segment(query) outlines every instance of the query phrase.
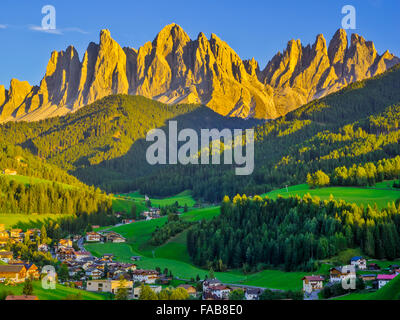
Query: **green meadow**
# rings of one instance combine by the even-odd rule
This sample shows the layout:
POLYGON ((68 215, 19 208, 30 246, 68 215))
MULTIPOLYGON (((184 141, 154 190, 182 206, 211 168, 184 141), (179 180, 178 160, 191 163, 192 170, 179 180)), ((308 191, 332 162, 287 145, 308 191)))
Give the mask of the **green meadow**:
MULTIPOLYGON (((42 288, 41 281, 33 281, 33 295, 37 296, 41 300, 62 300, 69 296, 74 295, 80 294, 83 300, 106 300, 108 296, 101 294, 95 293, 68 287, 58 284, 56 286, 56 290, 46 289, 48 290, 42 288)), ((23 284, 19 284, 15 286, 5 286, 4 284, 0 284, 0 292, 4 291, 13 295, 22 295, 23 284)))
MULTIPOLYGON (((189 207, 193 207, 196 202, 191 195, 190 191, 185 191, 173 196, 164 198, 160 199, 161 198, 150 198, 151 203, 154 207, 170 205, 174 204, 177 201, 180 206, 184 206, 185 204, 189 207)), ((129 200, 133 200, 144 204, 145 200, 144 199, 144 195, 143 195, 138 192, 132 192, 134 193, 120 194, 116 195, 116 197, 119 197, 124 198, 129 200)))
POLYGON ((308 193, 314 197, 318 197, 322 200, 328 200, 331 195, 337 200, 343 200, 350 203, 355 203, 358 205, 364 205, 364 206, 377 204, 378 208, 382 208, 387 207, 388 203, 394 202, 400 198, 400 190, 392 189, 392 188, 384 189, 383 184, 381 185, 382 189, 347 187, 329 187, 317 189, 310 189, 307 184, 292 186, 287 188, 272 191, 261 196, 269 196, 271 199, 275 199, 279 196, 285 197, 292 197, 297 195, 301 197, 308 193))

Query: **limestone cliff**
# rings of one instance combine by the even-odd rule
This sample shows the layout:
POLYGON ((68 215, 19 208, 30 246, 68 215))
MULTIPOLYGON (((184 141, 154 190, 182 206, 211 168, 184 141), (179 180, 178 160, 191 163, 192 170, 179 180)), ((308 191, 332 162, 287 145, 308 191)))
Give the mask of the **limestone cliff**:
POLYGON ((90 43, 81 61, 76 50, 71 46, 64 51, 52 53, 46 72, 39 86, 32 87, 27 83, 12 79, 9 90, 0 85, 0 121, 21 120, 31 121, 68 113, 105 96, 119 93, 145 96, 166 103, 202 103, 224 116, 252 117, 269 119, 279 117, 309 101, 335 91, 352 82, 370 77, 383 72, 400 62, 398 58, 387 51, 380 57, 372 42, 366 41, 360 35, 352 34, 349 46, 346 32, 341 29, 337 31, 328 45, 323 35, 318 35, 314 44, 305 46, 298 40, 290 40, 285 51, 275 55, 262 71, 256 59, 242 60, 228 44, 213 34, 208 38, 202 33, 193 41, 179 25, 171 24, 162 29, 153 41, 145 44, 139 49, 123 48, 112 38, 108 30, 101 30, 99 44, 90 43))

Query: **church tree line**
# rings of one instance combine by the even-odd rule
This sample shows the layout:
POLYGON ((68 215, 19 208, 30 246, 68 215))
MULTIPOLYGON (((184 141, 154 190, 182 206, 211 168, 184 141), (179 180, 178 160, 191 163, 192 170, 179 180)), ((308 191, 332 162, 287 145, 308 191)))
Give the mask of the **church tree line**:
POLYGON ((333 199, 322 201, 307 194, 303 198, 297 197, 286 199, 280 197, 276 200, 256 196, 252 199, 237 195, 232 201, 226 196, 222 202, 221 215, 209 221, 203 221, 188 230, 187 239, 188 251, 194 263, 201 267, 212 267, 218 271, 228 268, 242 268, 252 272, 267 267, 280 267, 287 271, 301 270, 306 271, 316 270, 319 261, 336 255, 341 251, 350 247, 360 247, 368 256, 380 259, 394 259, 400 257, 400 202, 380 211, 375 207, 362 207, 333 199))

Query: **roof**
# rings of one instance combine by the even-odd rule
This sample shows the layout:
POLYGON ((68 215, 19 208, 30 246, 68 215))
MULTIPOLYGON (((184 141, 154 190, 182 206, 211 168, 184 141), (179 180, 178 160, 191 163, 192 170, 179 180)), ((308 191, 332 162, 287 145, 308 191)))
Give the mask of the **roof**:
POLYGON ((187 290, 190 289, 194 289, 196 292, 196 290, 192 285, 186 284, 182 284, 177 287, 179 288, 183 288, 187 290))
POLYGON ((23 265, 0 265, 0 272, 7 273, 17 273, 21 271, 21 270, 26 267, 23 265))
POLYGON ((352 258, 351 257, 351 261, 357 261, 363 259, 363 257, 361 256, 356 256, 352 258))
POLYGON ((221 285, 213 287, 213 290, 229 290, 229 288, 227 288, 227 287, 223 285, 221 285))
POLYGON ((12 295, 8 295, 10 296, 7 296, 5 300, 39 300, 37 296, 25 295, 18 296, 12 295))
POLYGON ((398 275, 394 274, 390 275, 386 274, 380 274, 377 276, 377 280, 391 280, 393 279, 398 275))
POLYGON ((13 253, 9 251, 0 251, 0 256, 8 256, 13 255, 13 253))
POLYGON ((319 276, 306 276, 302 278, 302 280, 317 281, 323 281, 324 279, 323 277, 319 276))
POLYGON ((361 277, 376 277, 376 274, 362 274, 361 277))
POLYGON ((246 292, 247 294, 251 294, 252 295, 257 294, 257 295, 262 293, 262 290, 259 288, 246 288, 246 292))

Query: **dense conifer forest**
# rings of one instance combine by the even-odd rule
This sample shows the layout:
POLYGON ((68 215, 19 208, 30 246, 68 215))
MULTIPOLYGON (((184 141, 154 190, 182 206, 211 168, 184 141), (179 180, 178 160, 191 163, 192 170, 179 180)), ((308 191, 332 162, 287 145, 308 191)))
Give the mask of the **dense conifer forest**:
POLYGON ((242 268, 255 271, 267 266, 282 267, 287 271, 299 270, 310 271, 315 270, 318 266, 318 261, 334 256, 346 248, 360 247, 370 257, 392 260, 400 256, 400 206, 393 204, 382 210, 369 206, 365 208, 332 199, 324 201, 308 196, 273 200, 257 196, 252 199, 237 195, 231 202, 228 196, 224 198, 221 209, 221 215, 210 221, 203 221, 189 230, 187 236, 188 252, 197 266, 210 267, 222 272, 225 268, 242 268))

